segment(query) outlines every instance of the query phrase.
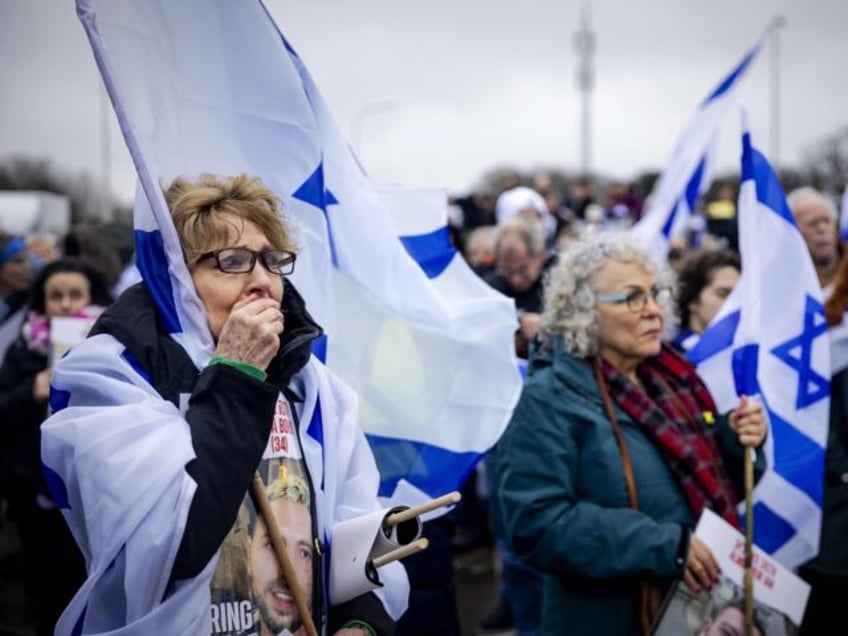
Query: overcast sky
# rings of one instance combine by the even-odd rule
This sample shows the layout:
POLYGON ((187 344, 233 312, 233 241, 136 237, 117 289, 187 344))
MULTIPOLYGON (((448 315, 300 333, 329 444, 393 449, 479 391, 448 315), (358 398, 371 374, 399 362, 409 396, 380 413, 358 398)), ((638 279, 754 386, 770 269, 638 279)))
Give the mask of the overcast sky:
MULTIPOLYGON (((428 0, 424 2, 389 0, 266 0, 272 14, 309 69, 338 121, 376 183, 443 185, 456 192, 471 189, 486 170, 507 164, 524 170, 553 165, 573 172, 580 168, 580 97, 576 83, 577 58, 573 42, 585 2, 556 0, 428 0)), ((774 64, 773 49, 767 46, 745 79, 738 101, 747 108, 756 142, 772 156, 772 76, 779 76, 779 162, 797 164, 806 148, 848 124, 848 76, 843 65, 848 53, 848 0, 594 0, 590 3, 591 25, 596 34, 595 89, 592 95, 592 169, 607 176, 627 179, 646 169, 662 170, 677 137, 698 104, 756 40, 773 16, 782 15, 787 21, 779 36, 779 65, 774 64)), ((72 0, 0 0, 0 160, 15 155, 49 159, 57 169, 73 172, 87 171, 98 180, 103 173, 102 96, 99 76, 72 0)), ((134 187, 134 171, 110 110, 110 181, 117 198, 129 201, 134 187)), ((725 169, 735 169, 740 151, 738 109, 732 112, 722 131, 719 164, 725 169)))

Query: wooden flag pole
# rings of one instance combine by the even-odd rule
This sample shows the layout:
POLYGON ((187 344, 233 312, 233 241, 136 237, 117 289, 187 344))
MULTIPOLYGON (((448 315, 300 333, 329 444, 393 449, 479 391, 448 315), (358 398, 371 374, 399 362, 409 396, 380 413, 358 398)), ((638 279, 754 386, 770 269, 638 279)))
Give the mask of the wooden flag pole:
POLYGON ((753 486, 754 479, 753 460, 754 449, 747 446, 744 450, 744 478, 745 500, 745 540, 744 563, 744 599, 745 621, 745 636, 753 636, 754 620, 754 603, 752 563, 753 559, 753 486))

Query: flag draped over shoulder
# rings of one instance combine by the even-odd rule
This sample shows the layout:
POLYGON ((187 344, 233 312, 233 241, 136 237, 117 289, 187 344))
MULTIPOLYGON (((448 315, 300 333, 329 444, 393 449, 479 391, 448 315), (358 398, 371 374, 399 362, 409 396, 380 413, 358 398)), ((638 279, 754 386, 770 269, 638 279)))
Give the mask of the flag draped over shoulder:
POLYGON ((648 211, 629 231, 636 240, 656 258, 664 260, 670 240, 681 235, 689 225, 699 196, 710 179, 709 171, 711 147, 715 142, 721 124, 732 103, 741 81, 760 51, 766 38, 778 22, 773 21, 756 43, 718 84, 697 108, 677 142, 672 156, 653 191, 648 211))
POLYGON ((765 446, 768 468, 754 490, 754 542, 791 569, 817 554, 820 534, 824 462, 830 403, 830 349, 821 291, 806 244, 787 204, 779 181, 763 155, 752 145, 750 133, 743 132, 742 179, 739 203, 739 227, 742 274, 734 290, 689 355, 723 412, 737 407, 740 395, 759 396, 768 414, 769 428, 765 446))
POLYGON ((86 30, 140 180, 135 209, 137 264, 173 336, 202 367, 214 351, 202 305, 196 297, 161 190, 179 175, 250 173, 259 177, 280 199, 301 247, 293 280, 325 333, 313 352, 358 393, 360 421, 375 451, 382 478, 380 493, 388 503, 413 504, 457 488, 482 454, 499 438, 520 392, 521 381, 513 353, 513 335, 517 325, 512 301, 474 282, 447 238, 445 203, 431 205, 429 217, 405 228, 397 225, 384 200, 357 163, 301 59, 280 32, 261 0, 77 0, 77 12, 86 30))

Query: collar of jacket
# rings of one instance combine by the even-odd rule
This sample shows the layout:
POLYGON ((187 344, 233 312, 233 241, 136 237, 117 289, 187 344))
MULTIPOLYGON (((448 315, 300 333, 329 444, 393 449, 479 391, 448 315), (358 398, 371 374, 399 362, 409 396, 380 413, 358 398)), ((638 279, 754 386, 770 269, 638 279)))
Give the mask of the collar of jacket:
POLYGON ((289 279, 284 278, 284 294, 281 306, 285 320, 285 328, 281 338, 281 345, 278 353, 269 365, 267 381, 281 387, 287 386, 291 377, 307 364, 312 352, 312 343, 323 334, 323 329, 318 325, 307 311, 305 301, 293 284, 289 279))
POLYGON ((556 381, 566 386, 577 395, 581 395, 589 401, 596 403, 599 408, 602 404, 600 395, 592 369, 590 359, 579 358, 566 351, 564 337, 560 334, 551 334, 543 338, 538 336, 532 344, 528 364, 528 378, 547 368, 556 381))

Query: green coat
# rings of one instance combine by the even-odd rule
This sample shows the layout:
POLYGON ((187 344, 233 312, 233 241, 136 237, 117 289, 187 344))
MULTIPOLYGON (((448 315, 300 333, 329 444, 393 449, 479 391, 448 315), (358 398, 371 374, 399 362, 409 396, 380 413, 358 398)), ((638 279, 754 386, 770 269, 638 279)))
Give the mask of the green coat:
MULTIPOLYGON (((683 493, 656 447, 617 405, 616 413, 631 456, 641 510, 630 509, 620 451, 589 362, 566 354, 561 337, 554 338, 552 354, 534 351, 521 397, 505 433, 496 447, 497 486, 508 537, 516 554, 547 575, 543 608, 543 634, 639 635, 638 578, 649 577, 668 583, 684 574, 689 534, 695 522, 683 493)), ((726 466, 739 467, 730 476, 741 493, 743 452, 725 417, 716 417, 726 466)), ((764 460, 759 454, 756 466, 761 472, 764 460)))

